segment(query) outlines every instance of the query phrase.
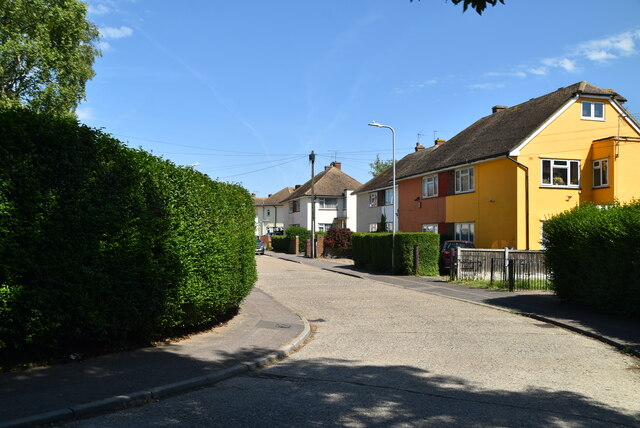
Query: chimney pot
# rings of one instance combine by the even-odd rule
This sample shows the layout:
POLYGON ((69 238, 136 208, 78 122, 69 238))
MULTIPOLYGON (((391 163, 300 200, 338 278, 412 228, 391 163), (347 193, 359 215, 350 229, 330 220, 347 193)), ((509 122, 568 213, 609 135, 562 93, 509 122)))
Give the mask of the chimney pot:
POLYGON ((415 152, 421 151, 425 149, 425 147, 418 142, 417 141, 415 148, 415 152))
POLYGON ((341 170, 341 162, 340 162, 335 161, 331 163, 331 166, 335 167, 340 170, 341 170))
POLYGON ((296 190, 300 188, 302 186, 300 184, 296 184, 295 187, 296 190))
POLYGON ((268 197, 271 197, 272 195, 273 194, 268 194, 268 197))
POLYGON ((251 193, 251 195, 254 199, 256 197, 256 193, 251 193))
POLYGON ((494 114, 500 111, 504 110, 508 108, 507 106, 497 105, 492 107, 492 114, 494 114))
POLYGON ((434 143, 435 146, 440 146, 446 142, 447 141, 443 139, 439 139, 439 138, 435 140, 434 143))

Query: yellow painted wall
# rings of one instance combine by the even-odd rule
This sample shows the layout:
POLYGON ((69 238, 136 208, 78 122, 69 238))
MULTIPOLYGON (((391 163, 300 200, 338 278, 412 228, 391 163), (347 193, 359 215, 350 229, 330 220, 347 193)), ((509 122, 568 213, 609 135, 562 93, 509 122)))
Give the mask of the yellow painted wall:
POLYGON ((512 162, 504 158, 474 165, 475 185, 475 191, 471 193, 459 194, 446 197, 446 223, 475 223, 475 243, 478 248, 502 248, 506 246, 515 246, 517 237, 517 197, 516 193, 517 179, 517 166, 512 162))
MULTIPOLYGON (((605 121, 581 120, 581 99, 579 99, 521 150, 517 160, 529 168, 530 184, 530 249, 539 249, 541 235, 540 222, 556 214, 571 208, 583 201, 591 201, 608 196, 606 191, 593 189, 592 161, 607 154, 605 146, 596 144, 592 150, 592 145, 595 140, 618 135, 640 137, 638 133, 623 119, 619 119, 619 114, 605 99, 584 99, 605 103, 605 121), (580 161, 580 189, 556 188, 544 188, 541 184, 541 159, 564 159, 580 161), (600 157, 593 158, 594 154, 600 157)), ((620 157, 610 164, 610 169, 614 170, 615 178, 610 171, 609 180, 616 185, 613 191, 620 200, 627 200, 634 194, 640 198, 640 175, 638 145, 631 143, 620 147, 620 157), (628 151, 623 159, 623 149, 628 151)), ((517 246, 520 248, 520 239, 517 246)))

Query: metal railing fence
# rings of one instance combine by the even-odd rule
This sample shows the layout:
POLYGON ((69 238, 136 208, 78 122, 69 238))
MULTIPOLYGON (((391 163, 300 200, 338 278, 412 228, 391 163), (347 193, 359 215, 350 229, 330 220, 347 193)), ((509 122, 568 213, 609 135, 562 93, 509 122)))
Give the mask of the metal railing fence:
POLYGON ((457 280, 486 281, 490 284, 513 291, 518 290, 550 290, 550 276, 544 260, 544 253, 540 251, 523 250, 459 248, 453 258, 451 270, 451 280, 457 280))

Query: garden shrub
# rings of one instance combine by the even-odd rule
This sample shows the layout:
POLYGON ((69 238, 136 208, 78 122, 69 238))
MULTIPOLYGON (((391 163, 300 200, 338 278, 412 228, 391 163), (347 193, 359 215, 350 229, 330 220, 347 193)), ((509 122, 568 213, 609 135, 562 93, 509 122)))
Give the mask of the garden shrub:
POLYGON ((55 352, 80 344, 140 343, 162 337, 178 329, 188 329, 211 322, 239 304, 250 291, 256 278, 253 202, 248 192, 237 185, 215 182, 191 168, 178 167, 143 151, 128 148, 105 133, 80 125, 68 117, 50 117, 18 109, 0 111, 0 357, 37 350, 55 352))
POLYGON ((545 223, 544 232, 545 257, 552 274, 552 287, 559 297, 577 302, 600 311, 632 316, 640 316, 640 215, 640 201, 633 201, 627 204, 616 203, 606 207, 599 207, 591 203, 584 203, 568 211, 555 216, 545 223))
POLYGON ((325 248, 325 252, 329 251, 333 255, 340 257, 351 257, 351 237, 352 233, 350 229, 346 228, 340 228, 332 227, 326 234, 324 241, 325 248))
MULTIPOLYGON (((395 233, 394 274, 421 275, 438 275, 439 237, 437 233, 395 233), (413 258, 415 245, 419 247, 420 260, 418 272, 415 272, 413 258)), ((380 272, 391 272, 391 261, 393 238, 393 233, 354 233, 351 237, 353 257, 356 266, 365 269, 380 272)))

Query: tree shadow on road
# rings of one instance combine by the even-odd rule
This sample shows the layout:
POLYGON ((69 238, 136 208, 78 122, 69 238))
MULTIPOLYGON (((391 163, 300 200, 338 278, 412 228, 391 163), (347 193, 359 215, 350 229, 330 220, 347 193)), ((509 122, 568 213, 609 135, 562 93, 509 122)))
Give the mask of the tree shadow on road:
POLYGON ((589 427, 600 426, 639 426, 640 414, 618 409, 575 392, 560 389, 548 390, 533 387, 526 390, 511 391, 483 388, 456 377, 438 375, 429 371, 407 366, 383 366, 361 365, 353 361, 334 359, 287 361, 228 380, 213 387, 170 399, 165 402, 107 416, 98 422, 87 421, 81 426, 125 426, 142 422, 147 426, 240 426, 244 427, 341 426, 555 426, 589 427))

